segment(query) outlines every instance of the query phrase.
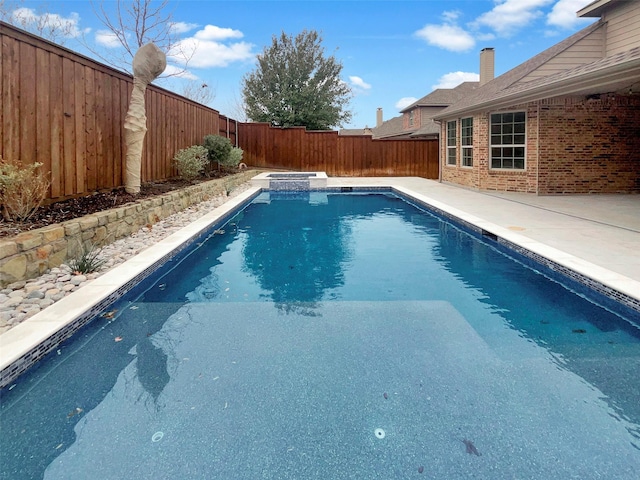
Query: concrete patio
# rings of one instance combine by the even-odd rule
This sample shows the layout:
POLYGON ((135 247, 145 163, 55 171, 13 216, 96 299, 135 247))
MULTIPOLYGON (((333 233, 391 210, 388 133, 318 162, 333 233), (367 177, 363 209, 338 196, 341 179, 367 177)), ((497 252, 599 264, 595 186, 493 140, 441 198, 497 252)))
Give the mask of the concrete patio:
POLYGON ((551 248, 545 254, 549 259, 579 266, 584 274, 640 300, 640 195, 595 195, 539 196, 521 193, 476 191, 448 184, 416 177, 372 178, 352 178, 329 178, 327 186, 376 186, 391 185, 404 188, 423 196, 425 200, 443 204, 481 221, 497 226, 522 243, 535 242, 551 248))

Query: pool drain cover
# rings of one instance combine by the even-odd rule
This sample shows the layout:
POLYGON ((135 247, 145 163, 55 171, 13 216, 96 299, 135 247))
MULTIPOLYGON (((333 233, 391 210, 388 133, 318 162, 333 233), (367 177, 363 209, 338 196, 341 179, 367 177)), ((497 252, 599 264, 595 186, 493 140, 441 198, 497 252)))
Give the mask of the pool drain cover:
POLYGON ((374 433, 376 437, 376 438, 381 439, 385 438, 386 434, 384 430, 380 428, 376 428, 378 429, 375 429, 374 433))

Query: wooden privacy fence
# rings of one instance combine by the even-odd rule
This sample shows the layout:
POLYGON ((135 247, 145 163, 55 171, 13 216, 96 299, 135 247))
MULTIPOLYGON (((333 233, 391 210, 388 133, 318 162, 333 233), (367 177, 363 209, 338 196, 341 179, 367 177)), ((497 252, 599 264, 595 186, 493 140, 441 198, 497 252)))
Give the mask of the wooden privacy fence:
MULTIPOLYGON (((7 160, 20 160, 23 164, 41 162, 51 177, 50 198, 54 199, 122 186, 125 156, 123 125, 134 80, 130 76, 0 21, 0 155, 7 160)), ((147 90, 145 98, 147 109, 147 130, 142 161, 142 181, 153 181, 166 179, 177 174, 170 162, 178 150, 201 142, 206 134, 218 134, 229 137, 235 146, 237 139, 237 122, 222 116, 216 111, 152 84, 147 90)))
POLYGON ((302 171, 324 171, 331 176, 417 176, 433 179, 439 179, 438 140, 372 140, 370 136, 340 136, 336 131, 307 131, 302 127, 297 127, 285 129, 272 127, 265 123, 240 123, 239 128, 240 147, 244 150, 244 162, 251 166, 288 169, 302 171))

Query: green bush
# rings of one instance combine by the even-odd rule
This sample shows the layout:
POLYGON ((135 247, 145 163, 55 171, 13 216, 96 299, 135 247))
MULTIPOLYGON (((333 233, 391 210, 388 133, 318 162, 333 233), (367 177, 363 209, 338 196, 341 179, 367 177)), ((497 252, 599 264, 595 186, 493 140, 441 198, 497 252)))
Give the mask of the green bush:
POLYGON ((233 147, 228 157, 227 162, 222 165, 228 167, 237 168, 242 160, 243 156, 243 150, 237 147, 233 147))
POLYGON ((50 184, 49 177, 40 170, 42 163, 35 163, 23 166, 21 162, 7 161, 0 157, 0 205, 5 219, 22 221, 26 220, 33 214, 46 198, 50 184))
POLYGON ((198 145, 194 145, 192 146, 177 152, 173 159, 173 162, 176 167, 181 178, 190 181, 198 177, 208 163, 208 151, 205 147, 198 145))
POLYGON ((232 144, 228 138, 217 135, 205 135, 203 143, 208 152, 209 168, 213 168, 214 164, 222 165, 226 165, 227 162, 232 149, 232 144))
POLYGON ((75 272, 85 274, 94 272, 98 270, 106 263, 106 259, 100 258, 100 250, 94 245, 89 243, 81 245, 81 250, 76 258, 71 259, 68 264, 72 271, 75 272))

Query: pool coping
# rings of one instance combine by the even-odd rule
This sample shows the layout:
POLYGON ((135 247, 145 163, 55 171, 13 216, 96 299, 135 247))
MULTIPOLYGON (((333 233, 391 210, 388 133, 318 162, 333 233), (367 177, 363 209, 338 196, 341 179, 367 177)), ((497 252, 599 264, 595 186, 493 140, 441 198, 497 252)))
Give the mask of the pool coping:
MULTIPOLYGON (((23 373, 95 317, 106 312, 109 306, 149 275, 192 243, 194 239, 217 223, 223 222, 249 201, 267 189, 258 186, 254 186, 228 201, 125 262, 119 265, 25 321, 0 335, 0 389, 8 386, 23 373)), ((389 191, 394 192, 426 209, 449 219, 516 252, 613 300, 624 304, 640 313, 640 282, 598 266, 570 254, 497 225, 402 186, 391 183, 383 185, 336 185, 327 187, 326 191, 389 191)))

